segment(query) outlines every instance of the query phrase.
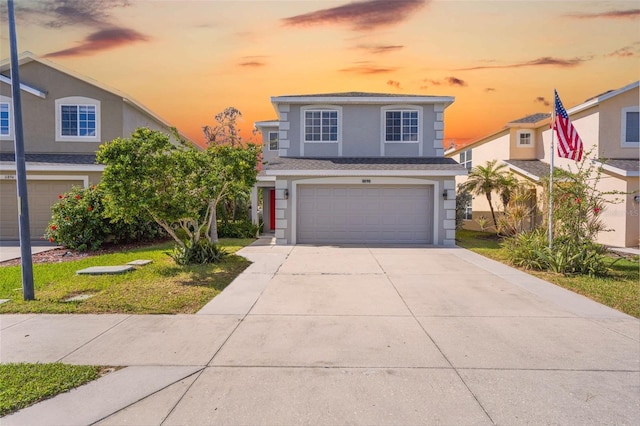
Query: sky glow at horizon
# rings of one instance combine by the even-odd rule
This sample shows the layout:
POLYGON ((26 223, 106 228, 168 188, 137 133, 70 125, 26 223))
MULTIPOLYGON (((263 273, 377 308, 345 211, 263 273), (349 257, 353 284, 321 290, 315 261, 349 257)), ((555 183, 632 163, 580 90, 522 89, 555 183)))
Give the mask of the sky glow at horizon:
MULTIPOLYGON (((632 1, 450 1, 438 0, 295 1, 205 0, 195 1, 107 0, 97 1, 53 0, 16 0, 18 50, 32 52, 132 96, 202 145, 202 126, 213 124, 215 114, 232 105, 244 113, 240 126, 243 138, 257 140, 251 133, 254 122, 277 118, 269 97, 282 95, 357 91, 454 96, 457 100, 445 112, 445 147, 452 142, 478 138, 502 127, 506 122, 537 112, 550 112, 553 102, 553 88, 557 88, 567 109, 605 91, 622 87, 640 78, 640 7, 632 1)), ((0 47, 2 59, 9 56, 5 1, 1 5, 0 47)))

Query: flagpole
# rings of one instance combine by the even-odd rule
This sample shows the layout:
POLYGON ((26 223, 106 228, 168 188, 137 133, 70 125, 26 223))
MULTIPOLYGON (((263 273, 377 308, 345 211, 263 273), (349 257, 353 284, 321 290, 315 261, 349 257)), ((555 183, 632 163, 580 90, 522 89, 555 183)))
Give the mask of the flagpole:
POLYGON ((548 246, 550 250, 552 249, 553 233, 553 181, 554 163, 555 151, 554 147, 555 123, 555 88, 554 90, 554 107, 551 114, 551 130, 550 167, 549 190, 549 203, 548 226, 548 246))

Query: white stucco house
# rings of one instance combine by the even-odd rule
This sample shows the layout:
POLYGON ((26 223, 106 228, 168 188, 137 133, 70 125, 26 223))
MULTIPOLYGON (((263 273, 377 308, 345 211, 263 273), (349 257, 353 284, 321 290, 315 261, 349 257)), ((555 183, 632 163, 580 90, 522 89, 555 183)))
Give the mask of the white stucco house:
MULTIPOLYGON (((598 187, 601 192, 618 191, 620 195, 607 197, 612 201, 616 199, 621 201, 607 205, 600 216, 608 231, 598 234, 598 242, 606 245, 624 247, 635 247, 639 245, 640 173, 639 107, 640 99, 640 83, 637 81, 622 87, 591 97, 582 103, 566 108, 569 116, 583 142, 585 152, 591 152, 590 161, 595 161, 602 171, 598 187)), ((520 179, 532 183, 540 207, 546 200, 542 199, 542 179, 549 176, 551 156, 550 152, 552 133, 549 113, 538 113, 509 122, 501 129, 465 145, 448 150, 445 155, 458 160, 469 169, 495 159, 503 163, 520 179)), ((468 208, 464 227, 468 229, 479 229, 477 219, 482 216, 490 219, 489 206, 484 196, 474 197, 468 208)), ((577 166, 574 160, 559 157, 555 153, 554 166, 576 171, 577 166)), ((531 218, 531 223, 540 223, 543 219, 539 216, 531 218)), ((464 182, 467 177, 459 176, 458 183, 464 182)))
POLYGON ((468 172, 454 160, 444 157, 443 141, 445 109, 453 103, 454 97, 351 92, 271 97, 271 102, 277 114, 277 120, 262 121, 255 124, 264 138, 263 166, 253 191, 252 218, 255 224, 259 219, 257 207, 262 198, 264 233, 273 233, 277 244, 408 244, 451 246, 455 244, 455 178, 468 172))

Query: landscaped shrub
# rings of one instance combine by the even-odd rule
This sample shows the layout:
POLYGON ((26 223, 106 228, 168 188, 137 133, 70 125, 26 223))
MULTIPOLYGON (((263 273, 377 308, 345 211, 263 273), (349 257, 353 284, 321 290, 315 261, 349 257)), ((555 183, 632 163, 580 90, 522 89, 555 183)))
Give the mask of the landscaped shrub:
POLYGON ((111 222, 104 214, 105 197, 101 187, 94 185, 88 188, 75 187, 69 192, 58 196, 59 200, 52 208, 52 218, 44 236, 50 241, 75 250, 84 251, 98 250, 105 242, 115 243, 144 241, 152 240, 164 235, 159 227, 150 219, 139 218, 135 223, 128 224, 122 221, 111 222))
POLYGON ((219 222, 218 225, 218 236, 221 238, 252 238, 256 237, 259 229, 258 225, 255 225, 248 221, 244 220, 237 220, 239 221, 219 222))
POLYGON ((172 252, 166 252, 178 265, 187 265, 200 264, 217 263, 224 259, 228 254, 228 252, 218 245, 213 243, 206 239, 201 239, 193 245, 189 243, 185 246, 176 246, 172 252))

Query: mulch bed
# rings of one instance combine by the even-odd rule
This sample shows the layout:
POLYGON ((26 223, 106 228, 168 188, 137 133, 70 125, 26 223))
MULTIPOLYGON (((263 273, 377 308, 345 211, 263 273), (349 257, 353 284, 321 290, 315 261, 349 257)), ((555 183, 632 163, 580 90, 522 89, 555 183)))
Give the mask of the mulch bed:
MULTIPOLYGON (((157 240, 153 242, 111 245, 107 245, 93 252, 81 252, 65 248, 57 248, 32 255, 32 264, 45 263, 57 263, 78 260, 94 256, 119 252, 126 251, 151 245, 159 244, 157 240)), ((0 262, 0 267, 20 265, 21 263, 21 259, 15 259, 2 262, 0 262)))

